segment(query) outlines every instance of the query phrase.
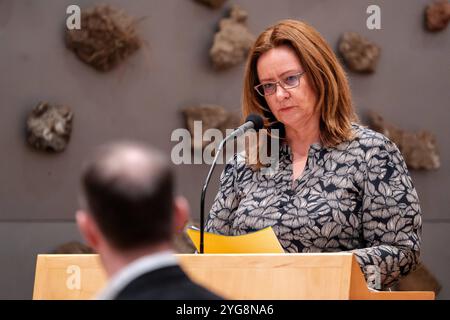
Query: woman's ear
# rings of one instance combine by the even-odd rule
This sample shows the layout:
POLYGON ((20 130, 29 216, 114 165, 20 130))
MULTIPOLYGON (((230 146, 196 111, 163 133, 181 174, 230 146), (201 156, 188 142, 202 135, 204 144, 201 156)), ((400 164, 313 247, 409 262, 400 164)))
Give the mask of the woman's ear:
POLYGON ((180 233, 183 231, 185 226, 189 219, 190 213, 188 201, 184 197, 180 196, 179 196, 175 198, 174 202, 173 223, 173 231, 175 234, 180 233))
POLYGON ((91 215, 85 211, 81 210, 76 212, 76 221, 81 234, 90 247, 92 247, 96 252, 100 244, 101 235, 97 226, 97 225, 91 215))

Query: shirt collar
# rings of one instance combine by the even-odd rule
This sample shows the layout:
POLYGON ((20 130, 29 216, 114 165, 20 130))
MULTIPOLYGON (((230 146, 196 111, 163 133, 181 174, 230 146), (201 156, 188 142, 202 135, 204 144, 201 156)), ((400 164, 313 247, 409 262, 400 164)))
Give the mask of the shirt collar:
POLYGON ((137 259, 122 269, 110 279, 105 288, 97 295, 96 299, 101 300, 110 300, 115 298, 119 292, 135 279, 144 274, 151 271, 165 267, 177 265, 177 259, 174 255, 174 251, 169 250, 145 256, 137 259))

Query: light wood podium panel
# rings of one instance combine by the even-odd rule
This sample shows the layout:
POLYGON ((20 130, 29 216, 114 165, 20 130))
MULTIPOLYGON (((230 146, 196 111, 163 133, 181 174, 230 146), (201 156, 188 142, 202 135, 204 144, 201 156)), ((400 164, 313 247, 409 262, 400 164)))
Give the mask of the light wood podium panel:
MULTIPOLYGON (((350 253, 319 253, 312 254, 177 254, 178 258, 182 267, 192 279, 220 295, 230 299, 333 299, 337 300, 368 299, 434 299, 434 292, 373 292, 368 290, 364 277, 354 256, 350 253)), ((38 255, 36 269, 33 299, 92 299, 106 283, 106 277, 99 259, 98 255, 38 255)))

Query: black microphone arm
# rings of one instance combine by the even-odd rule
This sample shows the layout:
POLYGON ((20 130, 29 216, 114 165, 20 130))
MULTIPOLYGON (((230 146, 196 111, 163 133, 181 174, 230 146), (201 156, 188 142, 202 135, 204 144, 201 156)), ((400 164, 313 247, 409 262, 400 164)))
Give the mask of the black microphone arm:
POLYGON ((199 247, 200 251, 200 255, 204 253, 204 228, 205 222, 204 207, 206 191, 212 174, 216 165, 218 158, 221 153, 226 142, 242 135, 248 130, 251 129, 260 130, 263 126, 263 119, 259 115, 251 114, 246 118, 246 122, 235 130, 229 135, 224 139, 220 143, 207 176, 201 192, 200 218, 200 243, 199 247))

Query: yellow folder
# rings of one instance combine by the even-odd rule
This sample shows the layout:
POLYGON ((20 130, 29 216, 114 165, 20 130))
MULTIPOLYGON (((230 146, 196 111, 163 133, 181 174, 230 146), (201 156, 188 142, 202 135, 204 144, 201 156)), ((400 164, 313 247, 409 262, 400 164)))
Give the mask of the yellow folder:
MULTIPOLYGON (((207 232, 204 233, 204 253, 234 253, 232 254, 241 253, 285 253, 275 234, 271 226, 261 230, 244 235, 232 236, 227 236, 215 234, 207 232)), ((192 226, 187 228, 186 232, 199 252, 200 233, 199 229, 192 226)))

